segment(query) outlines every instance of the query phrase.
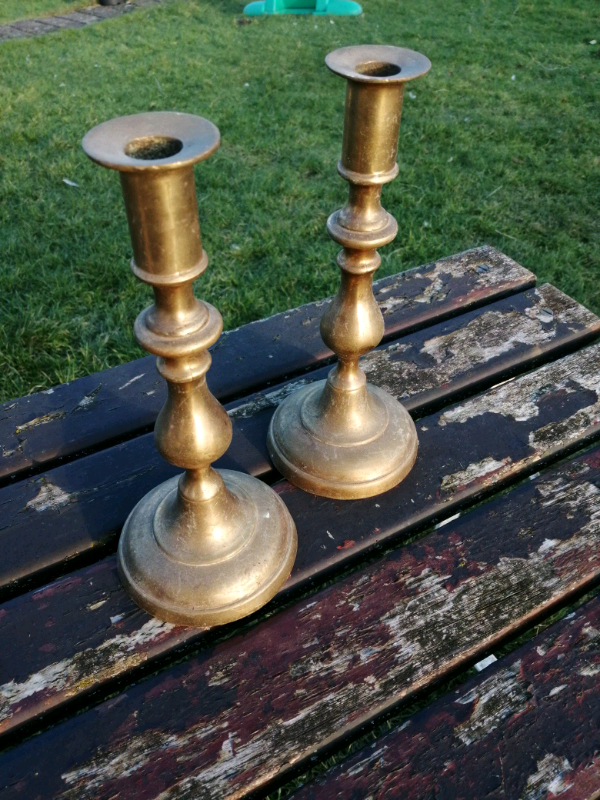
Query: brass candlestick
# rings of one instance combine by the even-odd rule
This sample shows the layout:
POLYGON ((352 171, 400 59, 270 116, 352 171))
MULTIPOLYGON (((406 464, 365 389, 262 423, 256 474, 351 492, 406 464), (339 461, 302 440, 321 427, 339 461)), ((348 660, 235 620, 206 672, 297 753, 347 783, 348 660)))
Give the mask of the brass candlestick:
POLYGON ((429 71, 430 61, 419 53, 393 46, 349 46, 330 53, 325 60, 330 70, 348 79, 342 154, 337 171, 350 185, 347 206, 331 215, 327 223, 328 234, 344 248, 336 258, 342 274, 339 291, 321 320, 321 334, 325 343, 338 355, 338 362, 326 380, 306 387, 293 394, 276 410, 269 429, 268 446, 273 463, 291 482, 310 492, 332 498, 360 498, 376 495, 398 484, 410 470, 416 457, 418 443, 414 423, 404 408, 391 395, 367 383, 358 359, 381 341, 385 323, 372 293, 372 277, 381 260, 376 249, 392 241, 397 233, 397 221, 380 206, 381 187, 399 173, 396 158, 404 83, 429 71))
POLYGON ((208 260, 201 244, 192 165, 210 156, 219 145, 219 131, 210 121, 188 114, 153 112, 115 119, 95 127, 83 138, 83 149, 94 162, 119 171, 133 248, 132 272, 154 288, 155 303, 139 315, 133 328, 138 342, 157 357, 157 368, 168 384, 168 398, 156 421, 155 439, 158 450, 169 462, 186 469, 185 473, 158 486, 139 502, 127 519, 119 542, 118 563, 122 581, 138 605, 161 619, 185 625, 209 626, 235 620, 259 608, 275 594, 290 574, 297 546, 295 526, 284 504, 272 489, 251 476, 227 470, 216 471, 209 465, 226 451, 232 436, 231 421, 223 408, 207 389, 205 376, 212 360, 207 350, 222 333, 222 318, 215 308, 195 298, 191 283, 205 270, 208 260))

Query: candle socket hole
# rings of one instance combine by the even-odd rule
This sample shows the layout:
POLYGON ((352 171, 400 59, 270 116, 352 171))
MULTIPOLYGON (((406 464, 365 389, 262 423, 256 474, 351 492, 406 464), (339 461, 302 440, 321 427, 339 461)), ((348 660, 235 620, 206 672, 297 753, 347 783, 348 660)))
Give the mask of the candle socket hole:
POLYGON ((402 68, 395 64, 387 62, 371 61, 360 64, 355 68, 357 73, 367 76, 374 77, 390 77, 399 74, 402 68))
POLYGON ((182 150, 184 144, 179 140, 173 137, 159 136, 146 136, 135 139, 126 145, 125 150, 125 154, 132 158, 143 160, 159 160, 168 158, 174 156, 182 150))

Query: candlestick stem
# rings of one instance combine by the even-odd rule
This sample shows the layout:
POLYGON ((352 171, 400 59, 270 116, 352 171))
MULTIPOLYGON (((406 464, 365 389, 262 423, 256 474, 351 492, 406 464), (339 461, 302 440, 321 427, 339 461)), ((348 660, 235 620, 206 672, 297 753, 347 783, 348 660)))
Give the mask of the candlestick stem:
POLYGON ((206 387, 206 374, 212 361, 208 349, 222 333, 222 319, 217 309, 193 296, 192 283, 206 268, 209 261, 201 243, 192 165, 210 156, 219 145, 219 131, 210 121, 187 114, 153 112, 111 120, 92 129, 83 140, 83 149, 94 162, 119 171, 133 248, 132 272, 154 289, 154 304, 140 313, 133 328, 138 342, 157 357, 157 369, 167 382, 169 396, 155 423, 155 444, 163 457, 186 472, 156 487, 136 505, 124 525, 119 544, 118 565, 121 579, 134 600, 143 608, 163 620, 185 625, 208 626, 233 621, 259 608, 273 596, 289 576, 296 551, 296 529, 287 508, 271 488, 251 476, 228 470, 216 470, 210 465, 226 451, 232 436, 230 417, 206 387))
POLYGON ((392 488, 408 474, 416 458, 418 442, 414 423, 402 405, 387 393, 367 382, 358 360, 380 342, 384 331, 383 317, 372 293, 372 278, 381 261, 377 249, 395 239, 398 223, 381 205, 381 187, 397 175, 396 152, 405 83, 429 71, 429 60, 417 52, 395 47, 368 45, 342 48, 327 55, 326 64, 335 73, 347 78, 344 136, 338 172, 349 184, 349 197, 345 206, 331 215, 327 223, 328 235, 343 247, 336 260, 341 271, 339 291, 320 321, 323 341, 336 353, 338 361, 326 380, 302 388, 279 406, 273 417, 268 436, 268 448, 274 464, 291 482, 315 494, 342 499, 368 497, 392 488))

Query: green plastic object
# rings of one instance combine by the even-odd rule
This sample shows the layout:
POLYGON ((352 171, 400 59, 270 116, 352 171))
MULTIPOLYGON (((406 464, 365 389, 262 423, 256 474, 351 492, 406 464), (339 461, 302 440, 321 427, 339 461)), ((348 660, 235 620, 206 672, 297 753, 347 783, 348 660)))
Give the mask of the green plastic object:
POLYGON ((244 13, 251 16, 256 16, 266 14, 305 14, 328 15, 356 15, 362 13, 362 7, 353 0, 255 0, 244 7, 244 13))

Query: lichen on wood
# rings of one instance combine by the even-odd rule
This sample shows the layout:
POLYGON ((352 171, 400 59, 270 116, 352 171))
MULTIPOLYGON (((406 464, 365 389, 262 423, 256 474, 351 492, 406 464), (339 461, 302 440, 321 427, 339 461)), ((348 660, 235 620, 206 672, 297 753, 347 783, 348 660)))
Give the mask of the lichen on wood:
MULTIPOLYGON (((140 782, 153 787, 149 798, 240 798, 300 760, 477 655, 551 605, 592 583, 600 574, 597 528, 600 517, 600 465, 594 452, 526 484, 352 575, 185 663, 131 688, 113 710, 109 703, 52 730, 52 762, 43 767, 46 788, 68 800, 113 796, 135 797, 140 782), (79 744, 77 760, 60 756, 65 744, 92 722, 97 736, 111 747, 79 744)), ((471 711, 455 736, 471 748, 528 706, 527 687, 516 672, 487 680, 475 693, 461 692, 458 705, 471 711)), ((36 782, 18 763, 29 763, 37 751, 48 753, 43 734, 22 746, 20 759, 10 761, 10 781, 36 782)), ((591 625, 584 634, 587 642, 600 642, 600 632, 591 625)))

